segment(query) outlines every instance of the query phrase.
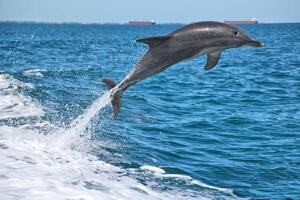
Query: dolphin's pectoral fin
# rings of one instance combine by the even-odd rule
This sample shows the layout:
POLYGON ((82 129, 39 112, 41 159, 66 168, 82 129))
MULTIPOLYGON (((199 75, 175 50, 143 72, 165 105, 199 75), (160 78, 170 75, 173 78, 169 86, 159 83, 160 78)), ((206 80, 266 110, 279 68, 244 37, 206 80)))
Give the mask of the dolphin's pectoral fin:
POLYGON ((205 68, 205 70, 209 70, 213 68, 218 62, 221 56, 222 51, 218 51, 213 53, 207 54, 207 62, 205 68))
POLYGON ((171 38, 171 36, 156 36, 158 37, 154 37, 144 38, 138 39, 135 41, 147 44, 151 47, 153 47, 161 44, 167 40, 171 38))

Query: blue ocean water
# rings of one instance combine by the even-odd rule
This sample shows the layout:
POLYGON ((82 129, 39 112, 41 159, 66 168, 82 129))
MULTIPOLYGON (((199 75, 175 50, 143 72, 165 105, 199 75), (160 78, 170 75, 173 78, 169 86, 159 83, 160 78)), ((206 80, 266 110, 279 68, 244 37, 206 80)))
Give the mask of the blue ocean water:
POLYGON ((134 41, 138 38, 166 34, 182 25, 134 26, 118 25, 41 24, 16 24, 2 23, 0 29, 0 195, 8 199, 39 197, 62 199, 129 199, 237 199, 241 198, 264 199, 300 199, 300 24, 263 24, 242 26, 252 37, 265 43, 264 48, 246 48, 226 50, 216 68, 210 71, 204 71, 206 56, 178 64, 159 74, 142 81, 124 93, 120 116, 115 120, 110 119, 111 107, 105 105, 105 99, 101 97, 106 91, 105 86, 99 81, 103 78, 110 78, 117 81, 121 81, 147 49, 146 45, 134 41))

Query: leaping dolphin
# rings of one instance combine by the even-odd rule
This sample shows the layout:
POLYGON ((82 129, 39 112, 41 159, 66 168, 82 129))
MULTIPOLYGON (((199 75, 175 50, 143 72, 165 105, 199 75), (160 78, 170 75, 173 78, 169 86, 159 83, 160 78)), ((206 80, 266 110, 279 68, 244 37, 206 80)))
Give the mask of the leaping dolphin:
POLYGON ((123 92, 131 86, 144 79, 150 76, 161 72, 173 65, 179 62, 203 55, 207 55, 207 62, 204 68, 207 70, 212 69, 218 62, 222 53, 225 49, 243 47, 241 46, 248 45, 258 47, 262 47, 264 43, 251 39, 245 32, 238 28, 224 23, 209 21, 205 22, 201 22, 190 24, 172 32, 165 36, 160 36, 138 39, 137 42, 141 42, 146 44, 150 47, 133 69, 121 82, 117 84, 113 81, 108 79, 103 79, 102 82, 105 83, 110 91, 110 96, 113 109, 112 117, 116 118, 120 110, 121 104, 121 99, 123 92))

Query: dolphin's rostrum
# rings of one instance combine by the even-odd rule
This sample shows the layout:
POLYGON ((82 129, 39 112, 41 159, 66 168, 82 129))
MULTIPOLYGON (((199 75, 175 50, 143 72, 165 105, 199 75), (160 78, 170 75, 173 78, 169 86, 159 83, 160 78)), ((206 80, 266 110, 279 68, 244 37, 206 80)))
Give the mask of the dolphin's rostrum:
POLYGON ((203 55, 207 55, 207 62, 205 66, 205 70, 212 69, 218 62, 221 56, 223 50, 231 48, 237 48, 246 45, 250 45, 256 47, 260 47, 264 46, 261 42, 251 39, 245 32, 238 28, 230 25, 218 22, 198 22, 183 27, 165 36, 160 36, 140 39, 136 40, 146 44, 150 47, 140 61, 135 66, 131 72, 118 84, 111 80, 107 79, 103 79, 102 82, 105 83, 110 91, 110 96, 113 108, 112 118, 116 118, 120 110, 121 102, 121 98, 124 91, 136 83, 152 75, 163 71, 167 68, 179 62, 199 56, 203 55))

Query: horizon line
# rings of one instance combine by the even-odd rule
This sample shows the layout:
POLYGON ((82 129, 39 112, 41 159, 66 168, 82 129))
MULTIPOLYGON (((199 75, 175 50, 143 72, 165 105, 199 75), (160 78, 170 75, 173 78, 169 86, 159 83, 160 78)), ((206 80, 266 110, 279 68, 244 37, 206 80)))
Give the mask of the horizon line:
MULTIPOLYGON (((73 21, 75 22, 69 21, 57 21, 59 22, 51 21, 43 21, 25 20, 0 20, 0 23, 9 23, 28 24, 71 24, 90 25, 128 25, 129 21, 127 22, 81 22, 73 21)), ((188 24, 193 23, 198 21, 191 21, 189 22, 156 22, 155 21, 156 25, 177 24, 188 24)), ((296 22, 287 21, 285 22, 263 22, 258 21, 258 24, 275 24, 294 23, 300 23, 300 21, 296 22)), ((222 20, 224 21, 215 20, 220 22, 231 21, 249 21, 247 20, 222 20)), ((149 20, 140 20, 143 21, 151 21, 149 20)), ((139 20, 132 20, 135 21, 141 21, 139 20)))

